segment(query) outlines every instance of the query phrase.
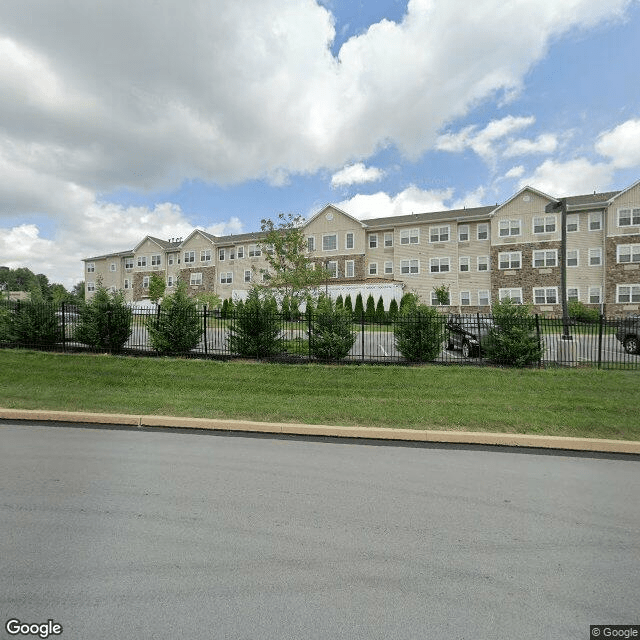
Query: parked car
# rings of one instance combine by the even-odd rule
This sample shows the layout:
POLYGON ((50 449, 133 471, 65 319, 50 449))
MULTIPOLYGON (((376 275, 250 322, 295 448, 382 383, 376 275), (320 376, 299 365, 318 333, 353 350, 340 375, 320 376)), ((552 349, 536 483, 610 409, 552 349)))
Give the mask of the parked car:
POLYGON ((447 349, 452 349, 457 348, 461 349, 463 357, 472 357, 481 355, 483 342, 488 335, 491 329, 495 326, 492 320, 480 317, 451 315, 447 322, 447 349))
POLYGON ((631 354, 640 354, 640 315, 631 315, 617 323, 616 338, 621 342, 626 353, 631 354))

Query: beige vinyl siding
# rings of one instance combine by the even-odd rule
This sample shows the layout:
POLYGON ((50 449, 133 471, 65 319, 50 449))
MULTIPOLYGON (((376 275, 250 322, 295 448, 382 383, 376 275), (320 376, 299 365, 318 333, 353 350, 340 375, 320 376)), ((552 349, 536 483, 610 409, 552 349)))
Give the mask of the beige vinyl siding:
POLYGON ((534 233, 533 226, 533 220, 537 217, 547 217, 552 214, 545 213, 545 208, 551 201, 530 190, 525 190, 503 205, 494 216, 491 223, 491 236, 493 246, 502 245, 556 241, 561 240, 560 221, 560 214, 556 212, 556 228, 554 233, 534 233), (507 220, 520 220, 520 234, 513 236, 500 236, 500 222, 507 220))

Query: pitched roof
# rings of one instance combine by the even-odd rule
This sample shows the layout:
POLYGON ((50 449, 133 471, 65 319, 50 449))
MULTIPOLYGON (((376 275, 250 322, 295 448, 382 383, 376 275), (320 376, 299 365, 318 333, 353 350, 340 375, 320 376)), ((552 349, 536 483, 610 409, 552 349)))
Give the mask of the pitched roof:
POLYGON ((407 224, 426 223, 440 221, 446 221, 469 218, 484 217, 488 216, 495 208, 495 206, 485 206, 481 207, 476 207, 442 211, 395 216, 363 220, 369 227, 392 226, 407 224))
POLYGON ((134 249, 124 251, 111 253, 82 259, 84 261, 92 261, 109 258, 120 257, 133 257, 134 253, 134 249))

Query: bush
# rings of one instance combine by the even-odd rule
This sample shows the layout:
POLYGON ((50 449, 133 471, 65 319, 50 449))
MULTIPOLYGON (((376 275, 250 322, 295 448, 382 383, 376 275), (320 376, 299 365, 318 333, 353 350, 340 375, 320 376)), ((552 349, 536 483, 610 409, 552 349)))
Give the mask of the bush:
POLYGON ((309 339, 309 349, 311 354, 317 358, 324 360, 338 360, 346 357, 354 344, 356 336, 352 329, 352 316, 343 308, 337 308, 330 298, 323 296, 318 302, 317 309, 312 321, 309 339))
POLYGON ((145 323, 149 334, 149 341, 152 347, 159 353, 170 355, 177 355, 187 353, 199 344, 203 332, 202 321, 196 306, 196 301, 188 297, 186 284, 179 281, 174 293, 165 297, 155 316, 150 316, 145 323))
POLYGON ((23 346, 50 346, 62 340, 61 326, 55 312, 55 306, 44 303, 21 302, 16 307, 6 328, 8 341, 17 343, 23 346))
POLYGON ((281 336, 280 317, 277 312, 277 304, 272 295, 260 295, 256 289, 251 289, 247 298, 243 303, 237 305, 230 327, 228 341, 229 347, 232 352, 242 356, 259 358, 273 356, 284 351, 284 342, 281 336))
POLYGON ((344 301, 344 309, 353 315, 353 305, 352 300, 350 294, 347 294, 344 301))
POLYGON ((483 344, 484 349, 488 357, 496 363, 514 366, 525 366, 539 361, 542 357, 544 349, 536 330, 535 319, 529 306, 515 303, 508 298, 493 305, 493 319, 494 325, 489 331, 488 335, 483 344))
POLYGON ((390 322, 391 322, 395 321, 399 313, 398 304, 395 298, 393 298, 390 303, 389 309, 388 312, 388 318, 390 322))
POLYGON ((422 304, 415 304, 415 296, 411 301, 407 301, 398 315, 394 329, 396 348, 408 361, 423 362, 435 360, 441 352, 444 334, 443 327, 443 320, 435 308, 422 304))
POLYGON ((387 314, 384 308, 384 304, 382 296, 380 296, 376 305, 376 321, 380 323, 387 323, 387 314))
POLYGON ((376 319, 376 308, 374 298, 370 293, 367 299, 365 314, 365 318, 367 322, 374 322, 376 319))
POLYGON ((73 332, 73 339, 98 349, 113 352, 118 352, 123 348, 131 333, 132 311, 126 304, 122 293, 118 292, 110 294, 106 288, 99 283, 92 299, 79 308, 79 321, 73 332))
POLYGON ((570 301, 568 304, 568 311, 569 317, 579 322, 590 323, 598 323, 600 316, 598 309, 588 307, 580 301, 570 301))
POLYGON ((355 304, 353 314, 355 320, 360 321, 364 313, 364 308, 363 304, 362 295, 358 293, 355 304))
POLYGON ((13 342, 13 337, 11 312, 8 307, 0 306, 0 344, 4 344, 13 342))

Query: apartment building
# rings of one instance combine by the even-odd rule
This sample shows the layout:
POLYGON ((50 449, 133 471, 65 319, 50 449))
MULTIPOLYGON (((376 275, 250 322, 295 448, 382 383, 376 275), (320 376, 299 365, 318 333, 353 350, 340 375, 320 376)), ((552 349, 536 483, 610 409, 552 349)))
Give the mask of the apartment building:
MULTIPOLYGON (((640 310, 640 180, 624 190, 557 198, 527 186, 500 205, 359 220, 329 204, 304 223, 309 259, 328 270, 326 289, 334 297, 341 294, 382 296, 387 309, 392 298, 399 300, 404 292, 416 292, 425 303, 438 304, 433 289, 444 286, 449 292, 449 310, 464 313, 489 312, 492 302, 507 297, 533 305, 537 312, 561 314, 562 217, 566 213, 566 271, 568 300, 578 300, 609 315, 624 315, 640 310)), ((99 278, 107 288, 123 291, 127 300, 136 304, 148 300, 149 279, 154 272, 164 277, 169 293, 179 278, 186 282, 192 296, 202 291, 216 292, 221 298, 243 299, 254 282, 261 281, 261 270, 268 268, 262 232, 218 237, 196 229, 186 238, 164 240, 149 235, 131 250, 84 259, 86 295, 90 298, 99 278)))

